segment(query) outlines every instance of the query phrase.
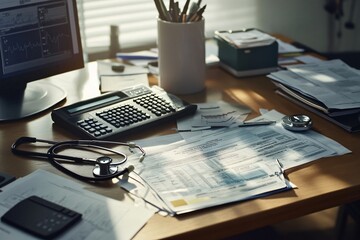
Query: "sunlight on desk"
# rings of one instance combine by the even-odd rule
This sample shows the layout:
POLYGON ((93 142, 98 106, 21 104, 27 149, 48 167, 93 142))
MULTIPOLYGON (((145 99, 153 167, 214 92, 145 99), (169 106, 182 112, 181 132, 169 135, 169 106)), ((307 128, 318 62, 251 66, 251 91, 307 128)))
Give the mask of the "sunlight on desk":
MULTIPOLYGON (((209 68, 207 72, 206 89, 198 94, 183 96, 185 100, 190 100, 194 103, 224 100, 246 104, 254 111, 253 116, 258 115, 259 108, 275 109, 286 114, 293 114, 301 112, 310 115, 314 120, 315 130, 343 144, 353 152, 345 156, 330 157, 287 171, 290 180, 300 187, 294 190, 277 194, 263 198, 242 202, 233 203, 192 213, 179 217, 164 217, 157 215, 151 218, 141 231, 136 235, 134 239, 156 239, 169 237, 176 239, 220 239, 271 224, 300 216, 351 201, 360 198, 360 180, 358 172, 360 168, 358 158, 360 151, 357 145, 360 140, 359 133, 350 134, 306 110, 285 100, 274 93, 274 87, 270 80, 264 76, 242 79, 237 79, 218 68, 209 68)), ((61 128, 54 127, 48 112, 41 115, 21 121, 2 124, 0 132, 2 161, 0 170, 21 177, 39 168, 48 169, 55 173, 60 173, 46 162, 33 160, 23 159, 13 155, 9 149, 14 140, 20 136, 29 134, 46 139, 61 140, 76 138, 76 135, 61 128)), ((89 63, 85 69, 73 72, 60 77, 64 80, 56 82, 68 92, 66 104, 74 103, 91 96, 99 94, 98 81, 96 71, 96 63, 89 63)), ((121 201, 125 198, 130 199, 119 187, 87 185, 87 189, 121 201)), ((166 125, 159 127, 155 127, 147 133, 136 133, 137 138, 160 135, 170 132, 166 125)), ((156 84, 157 78, 150 77, 151 83, 156 84)), ((169 124, 170 129, 174 125, 169 124)))
POLYGON ((237 102, 242 103, 251 108, 254 112, 259 112, 259 106, 268 106, 265 108, 269 108, 271 107, 266 105, 268 105, 268 101, 261 95, 253 91, 238 89, 233 89, 235 90, 229 89, 231 90, 226 90, 224 91, 229 97, 237 102))

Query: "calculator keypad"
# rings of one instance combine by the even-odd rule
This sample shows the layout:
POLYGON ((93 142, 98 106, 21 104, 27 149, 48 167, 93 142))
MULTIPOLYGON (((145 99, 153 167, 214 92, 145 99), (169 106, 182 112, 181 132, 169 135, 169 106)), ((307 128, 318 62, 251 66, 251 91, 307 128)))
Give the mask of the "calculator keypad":
POLYGON ((86 118, 88 119, 79 120, 77 123, 77 125, 89 133, 95 136, 96 137, 110 133, 114 130, 113 129, 101 123, 97 120, 93 118, 86 118))
POLYGON ((113 126, 117 128, 128 126, 134 123, 136 123, 147 119, 151 116, 147 114, 138 109, 128 104, 126 105, 120 106, 113 108, 104 110, 104 111, 96 113, 96 115, 112 125, 113 126))
POLYGON ((140 105, 150 111, 157 116, 160 116, 168 113, 175 112, 175 110, 171 105, 171 104, 162 98, 152 93, 153 94, 148 94, 138 98, 134 99, 134 102, 140 105))
MULTIPOLYGON (((120 128, 129 126, 136 123, 144 121, 151 118, 149 114, 142 110, 136 107, 132 104, 126 104, 122 105, 96 112, 96 116, 108 123, 115 128, 120 128)), ((139 105, 145 109, 158 117, 170 113, 177 111, 171 106, 171 104, 162 98, 153 93, 150 94, 147 94, 134 99, 133 100, 134 103, 139 105)), ((108 134, 113 132, 113 128, 110 127, 100 122, 94 118, 88 118, 77 121, 77 125, 89 133, 97 137, 108 134)))

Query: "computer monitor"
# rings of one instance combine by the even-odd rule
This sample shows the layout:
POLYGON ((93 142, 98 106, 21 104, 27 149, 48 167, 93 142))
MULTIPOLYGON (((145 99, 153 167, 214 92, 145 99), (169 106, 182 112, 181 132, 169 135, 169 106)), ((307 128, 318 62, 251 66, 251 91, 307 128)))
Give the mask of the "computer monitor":
POLYGON ((76 0, 0 0, 0 121, 4 121, 15 120, 30 116, 50 108, 66 98, 66 94, 64 90, 46 80, 43 79, 54 75, 81 68, 84 66, 82 49, 77 12, 76 0))

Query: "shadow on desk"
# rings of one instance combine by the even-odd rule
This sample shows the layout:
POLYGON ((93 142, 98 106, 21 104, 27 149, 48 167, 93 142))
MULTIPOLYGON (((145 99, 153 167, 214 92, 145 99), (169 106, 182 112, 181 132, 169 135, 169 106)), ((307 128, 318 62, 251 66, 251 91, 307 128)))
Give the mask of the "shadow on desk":
POLYGON ((330 60, 335 59, 340 59, 350 66, 354 68, 360 69, 360 51, 354 51, 334 52, 319 52, 303 44, 298 42, 294 42, 293 45, 297 47, 301 48, 305 50, 305 52, 309 52, 318 54, 330 60))
POLYGON ((358 230, 360 227, 360 201, 357 201, 343 205, 339 207, 339 210, 336 223, 337 239, 339 240, 344 239, 348 239, 344 237, 348 223, 349 218, 350 216, 355 223, 358 230))
MULTIPOLYGON (((266 239, 287 240, 289 239, 294 240, 339 240, 339 236, 337 235, 336 222, 337 215, 339 207, 329 209, 325 210, 298 218, 286 221, 270 226, 265 227, 252 231, 230 238, 224 240, 262 240, 266 239)), ((360 231, 358 226, 352 219, 348 219, 346 229, 342 233, 342 240, 355 240, 360 239, 360 231)))
POLYGON ((360 69, 360 52, 354 51, 356 52, 347 52, 329 53, 323 53, 324 56, 329 59, 340 59, 346 63, 350 66, 355 68, 360 69))

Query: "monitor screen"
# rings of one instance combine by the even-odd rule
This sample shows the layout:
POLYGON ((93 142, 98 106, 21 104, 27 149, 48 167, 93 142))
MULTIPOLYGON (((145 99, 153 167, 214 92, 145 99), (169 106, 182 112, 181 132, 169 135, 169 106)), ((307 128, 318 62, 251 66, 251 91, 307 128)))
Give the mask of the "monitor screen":
POLYGON ((65 95, 61 89, 56 86, 52 86, 47 82, 35 81, 54 75, 83 67, 84 64, 77 12, 76 0, 2 0, 0 3, 0 112, 0 120, 10 120, 17 119, 31 115, 44 110, 50 107, 65 98, 65 95), (45 106, 37 110, 34 105, 44 104, 47 102, 45 106), (31 103, 37 95, 40 98, 36 104, 31 103), (12 106, 10 110, 3 109, 10 104, 19 106, 12 106), (27 84, 34 81, 38 83, 27 84), (55 100, 54 97, 62 99, 55 100), (42 95, 40 94, 45 94, 47 98, 42 95))

